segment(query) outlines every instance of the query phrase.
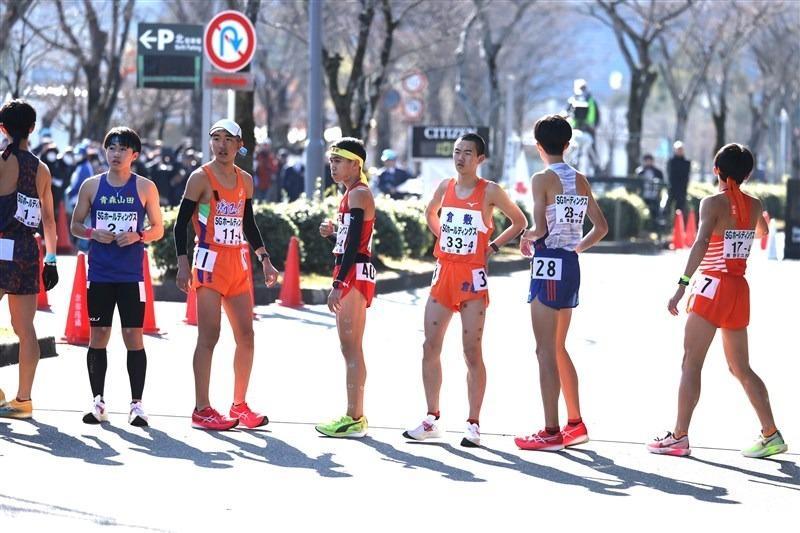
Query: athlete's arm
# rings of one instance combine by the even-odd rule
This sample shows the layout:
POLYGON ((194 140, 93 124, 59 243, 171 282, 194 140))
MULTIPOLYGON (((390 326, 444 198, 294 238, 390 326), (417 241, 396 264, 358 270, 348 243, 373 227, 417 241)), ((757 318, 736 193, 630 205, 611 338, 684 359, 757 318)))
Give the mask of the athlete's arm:
POLYGON ((585 235, 575 249, 576 253, 581 253, 598 243, 608 232, 608 223, 603 213, 595 199, 591 190, 590 184, 584 175, 578 173, 576 177, 583 191, 583 195, 588 196, 587 214, 593 225, 592 229, 585 235))
POLYGON ((755 198, 751 198, 752 203, 752 207, 751 209, 758 213, 759 213, 757 218, 755 232, 755 236, 759 238, 763 237, 769 234, 769 227, 767 221, 764 216, 762 204, 759 200, 755 198))
POLYGON ((187 181, 186 188, 180 205, 179 212, 174 227, 174 237, 178 270, 176 277, 176 285, 184 292, 188 292, 190 271, 187 255, 187 227, 207 186, 208 181, 202 169, 197 169, 192 173, 187 181))
POLYGON ((84 221, 89 214, 92 202, 99 186, 100 179, 96 176, 85 180, 81 185, 78 194, 78 201, 73 211, 70 229, 73 236, 81 239, 94 240, 106 244, 114 241, 114 234, 108 230, 94 229, 85 225, 84 221))
POLYGON ((432 198, 426 208, 425 214, 428 226, 433 235, 438 239, 440 234, 440 221, 438 213, 441 208, 442 203, 449 181, 450 180, 443 180, 437 188, 432 198))
MULTIPOLYGON (((714 197, 707 197, 701 201, 699 210, 700 216, 700 220, 696 239, 691 249, 683 275, 690 279, 699 266, 707 250, 714 229, 718 221, 717 206, 714 206, 714 197)), ((686 285, 680 283, 675 293, 668 303, 668 309, 671 314, 677 316, 679 312, 677 306, 685 293, 686 285)))
POLYGON ((523 233, 521 241, 535 241, 542 237, 547 233, 546 211, 547 198, 546 181, 546 170, 532 175, 531 184, 533 204, 533 227, 523 233))
MULTIPOLYGON (((43 163, 39 163, 36 178, 36 183, 37 193, 40 203, 46 254, 50 254, 55 255, 57 246, 57 237, 52 194, 51 185, 52 180, 50 172, 47 166, 43 163)), ((63 237, 68 239, 68 236, 63 237)))
POLYGON ((162 218, 162 213, 160 207, 160 196, 157 187, 151 180, 143 179, 142 181, 146 189, 145 208, 148 222, 148 226, 144 228, 142 238, 143 242, 148 243, 160 240, 164 234, 164 228, 162 218))
MULTIPOLYGON (((496 246, 501 247, 521 234, 522 231, 526 228, 527 220, 518 205, 512 201, 504 189, 495 183, 490 182, 487 187, 487 199, 490 205, 498 208, 507 218, 511 220, 512 224, 501 233, 493 242, 496 246)), ((493 253, 493 248, 491 247, 487 250, 487 254, 493 253)))

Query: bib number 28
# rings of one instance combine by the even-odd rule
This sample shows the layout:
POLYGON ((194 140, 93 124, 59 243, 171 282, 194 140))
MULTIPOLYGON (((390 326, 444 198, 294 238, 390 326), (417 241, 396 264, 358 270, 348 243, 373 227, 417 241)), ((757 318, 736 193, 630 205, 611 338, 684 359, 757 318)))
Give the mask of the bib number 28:
POLYGON ((562 259, 558 258, 534 258, 532 262, 532 272, 531 277, 535 279, 554 280, 561 280, 562 274, 562 259))

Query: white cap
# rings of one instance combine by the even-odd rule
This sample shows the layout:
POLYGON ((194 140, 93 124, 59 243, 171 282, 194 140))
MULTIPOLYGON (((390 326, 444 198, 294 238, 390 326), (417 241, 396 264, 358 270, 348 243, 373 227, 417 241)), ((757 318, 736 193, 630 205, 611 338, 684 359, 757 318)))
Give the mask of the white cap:
POLYGON ((209 131, 209 135, 213 135, 216 131, 220 130, 224 130, 234 137, 241 137, 241 127, 235 122, 229 119, 223 119, 218 121, 212 125, 209 131))
POLYGON ((674 150, 682 149, 684 146, 683 142, 679 140, 678 140, 674 142, 673 147, 674 150))

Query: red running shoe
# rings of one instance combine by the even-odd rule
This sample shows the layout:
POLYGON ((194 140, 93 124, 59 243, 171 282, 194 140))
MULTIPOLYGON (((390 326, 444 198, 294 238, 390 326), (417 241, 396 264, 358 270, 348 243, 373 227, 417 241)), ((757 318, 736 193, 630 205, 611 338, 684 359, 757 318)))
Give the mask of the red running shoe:
POLYGON ((551 435, 546 430, 542 430, 531 435, 517 437, 514 439, 515 443, 519 448, 524 450, 545 451, 557 451, 564 448, 564 440, 561 432, 551 435))
POLYGON ((589 441, 588 432, 584 423, 582 422, 574 426, 568 424, 563 427, 561 431, 564 447, 568 447, 584 443, 589 441))
POLYGON ((232 405, 229 414, 230 418, 237 419, 245 426, 251 429, 265 425, 269 423, 268 417, 254 412, 250 409, 246 402, 239 405, 232 405))
POLYGON ((192 414, 192 427, 198 429, 222 431, 228 430, 238 426, 239 419, 230 419, 225 417, 209 406, 199 411, 195 409, 192 414))

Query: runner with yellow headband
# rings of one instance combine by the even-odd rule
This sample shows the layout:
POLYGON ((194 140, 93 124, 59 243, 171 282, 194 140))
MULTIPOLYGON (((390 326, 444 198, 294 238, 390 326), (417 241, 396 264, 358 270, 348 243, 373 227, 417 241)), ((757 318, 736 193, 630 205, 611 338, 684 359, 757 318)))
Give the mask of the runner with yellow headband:
POLYGON ((348 150, 334 146, 329 149, 329 157, 334 156, 338 156, 349 160, 358 162, 360 166, 360 181, 366 185, 370 184, 369 183, 367 175, 364 169, 364 158, 348 150))

